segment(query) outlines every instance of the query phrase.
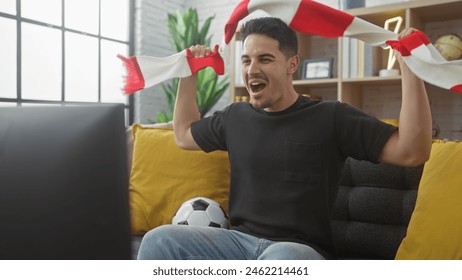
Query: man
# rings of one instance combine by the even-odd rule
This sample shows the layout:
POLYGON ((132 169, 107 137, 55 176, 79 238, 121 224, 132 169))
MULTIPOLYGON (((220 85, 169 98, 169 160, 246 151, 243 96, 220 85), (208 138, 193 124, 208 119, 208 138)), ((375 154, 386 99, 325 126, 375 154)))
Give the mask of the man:
MULTIPOLYGON (((428 159, 431 147, 431 115, 423 82, 411 73, 398 53, 403 81, 402 86, 403 94, 399 130, 340 102, 330 101, 321 102, 311 100, 298 94, 292 84, 292 77, 299 65, 296 34, 283 22, 275 18, 261 18, 248 21, 241 30, 243 38, 242 73, 243 79, 250 96, 250 103, 235 103, 207 118, 201 119, 196 103, 196 75, 181 79, 174 112, 174 131, 177 144, 184 149, 211 151, 216 150, 228 150, 231 169, 229 207, 231 230, 186 226, 162 226, 147 233, 142 242, 139 253, 139 259, 329 259, 337 257, 330 225, 330 211, 336 195, 344 161, 349 156, 359 159, 410 166, 421 164, 428 159)), ((189 49, 197 58, 210 54, 210 49, 203 46, 194 46, 189 49)), ((408 36, 415 29, 405 29, 399 37, 408 36)))

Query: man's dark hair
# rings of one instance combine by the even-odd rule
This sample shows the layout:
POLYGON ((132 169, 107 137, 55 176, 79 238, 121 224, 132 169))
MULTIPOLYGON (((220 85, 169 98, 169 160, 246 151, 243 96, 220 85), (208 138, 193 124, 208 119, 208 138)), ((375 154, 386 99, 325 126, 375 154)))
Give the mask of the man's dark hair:
POLYGON ((260 34, 265 35, 278 41, 279 45, 279 50, 284 53, 287 58, 298 54, 298 42, 296 34, 288 25, 279 18, 271 17, 265 17, 261 18, 256 18, 248 21, 242 26, 241 31, 242 40, 244 41, 246 37, 252 34, 260 34))

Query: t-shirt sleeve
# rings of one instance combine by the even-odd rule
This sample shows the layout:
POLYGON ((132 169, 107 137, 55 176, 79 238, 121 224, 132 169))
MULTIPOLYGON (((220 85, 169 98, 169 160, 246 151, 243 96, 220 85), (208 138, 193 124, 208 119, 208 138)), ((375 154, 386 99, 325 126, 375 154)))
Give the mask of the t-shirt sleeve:
POLYGON ((203 118, 202 119, 191 124, 191 132, 193 137, 195 141, 202 150, 206 152, 210 152, 216 150, 220 150, 227 151, 227 144, 226 142, 224 124, 225 120, 225 110, 215 112, 212 116, 203 118))
POLYGON ((336 132, 338 144, 343 155, 352 157, 359 160, 367 160, 376 163, 378 162, 383 147, 389 138, 398 128, 392 125, 383 122, 374 117, 367 114, 347 104, 339 103, 336 109, 336 132))

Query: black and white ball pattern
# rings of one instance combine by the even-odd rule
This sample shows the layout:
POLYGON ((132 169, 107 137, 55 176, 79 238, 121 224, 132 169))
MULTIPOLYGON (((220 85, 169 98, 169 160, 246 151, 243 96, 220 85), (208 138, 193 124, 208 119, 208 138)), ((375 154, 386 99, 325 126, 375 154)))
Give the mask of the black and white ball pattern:
POLYGON ((189 200, 185 202, 180 206, 172 220, 172 224, 183 225, 189 225, 206 226, 220 228, 229 228, 228 218, 226 214, 220 205, 220 204, 215 201, 208 198, 202 197, 197 197, 189 200))

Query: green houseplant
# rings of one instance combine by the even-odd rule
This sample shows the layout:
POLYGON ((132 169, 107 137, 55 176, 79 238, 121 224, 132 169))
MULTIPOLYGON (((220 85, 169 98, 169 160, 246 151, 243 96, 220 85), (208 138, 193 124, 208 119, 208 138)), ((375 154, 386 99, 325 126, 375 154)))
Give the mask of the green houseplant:
MULTIPOLYGON (((172 14, 168 14, 167 24, 170 35, 170 41, 173 48, 179 53, 190 46, 199 44, 203 45, 210 46, 211 36, 208 35, 210 25, 214 17, 207 18, 201 28, 199 26, 199 20, 197 10, 193 8, 189 8, 183 14, 178 11, 172 14)), ((198 74, 197 89, 197 103, 202 117, 212 108, 227 89, 229 85, 227 77, 219 78, 211 68, 202 69, 198 74)), ((156 122, 167 122, 173 120, 173 110, 176 97, 179 79, 175 77, 170 84, 162 84, 162 88, 167 100, 169 111, 167 112, 163 111, 156 114, 156 122)))

